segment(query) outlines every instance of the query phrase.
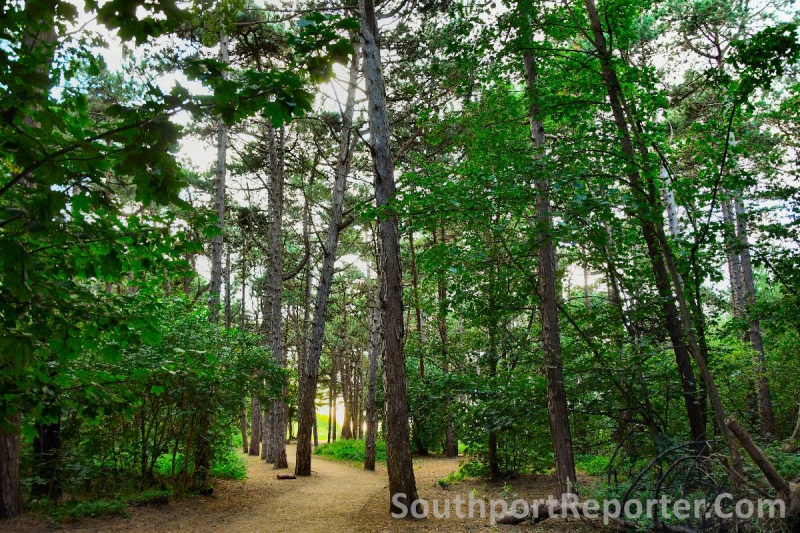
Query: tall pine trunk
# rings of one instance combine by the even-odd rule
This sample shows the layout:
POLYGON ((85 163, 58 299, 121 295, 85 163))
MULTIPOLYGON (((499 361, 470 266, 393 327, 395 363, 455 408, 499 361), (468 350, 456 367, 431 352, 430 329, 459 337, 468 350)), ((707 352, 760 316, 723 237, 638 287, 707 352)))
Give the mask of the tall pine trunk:
MULTIPOLYGON (((217 156, 215 172, 214 193, 215 210, 217 215, 217 225, 220 232, 212 238, 212 255, 209 305, 212 323, 216 323, 218 317, 223 274, 222 258, 223 254, 223 233, 225 212, 227 129, 223 120, 220 116, 217 120, 217 156)), ((219 45, 219 53, 220 61, 226 64, 229 58, 228 53, 229 37, 223 33, 220 38, 219 45)), ((227 78, 227 74, 223 73, 223 78, 227 78)))
POLYGON ((262 411, 259 399, 257 397, 253 396, 251 400, 251 425, 250 434, 249 455, 254 456, 259 456, 260 454, 262 420, 262 411))
MULTIPOLYGON (((311 474, 311 440, 316 404, 317 381, 330 293, 332 283, 343 214, 343 204, 350 164, 355 145, 356 137, 351 130, 355 104, 355 95, 358 73, 358 48, 357 46, 350 65, 348 92, 339 139, 339 151, 332 194, 332 201, 328 231, 323 252, 323 258, 316 298, 314 315, 312 320, 310 341, 307 356, 300 379, 298 410, 298 429, 295 471, 296 475, 307 476, 311 474)), ((334 401, 333 410, 337 409, 334 401)))
POLYGON ((379 219, 378 223, 380 307, 384 346, 383 353, 383 379, 385 395, 385 414, 387 459, 391 511, 402 512, 393 502, 394 497, 409 506, 418 499, 409 440, 409 414, 403 342, 404 328, 402 282, 398 221, 388 204, 394 200, 396 190, 393 161, 391 151, 384 82, 380 57, 377 23, 374 0, 359 0, 361 34, 364 53, 364 71, 367 95, 371 152, 374 170, 374 190, 379 219))
MULTIPOLYGON (((286 357, 283 347, 282 322, 282 292, 283 246, 282 239, 284 192, 284 161, 286 134, 285 127, 281 126, 277 133, 271 126, 269 132, 269 147, 271 174, 269 186, 269 217, 270 223, 268 245, 271 256, 268 275, 269 328, 266 332, 268 336, 268 341, 276 364, 281 367, 286 367, 286 357)), ((288 468, 286 453, 286 434, 288 411, 286 400, 287 391, 285 388, 271 404, 267 421, 269 432, 267 439, 267 448, 265 460, 274 464, 275 469, 288 468)))
MULTIPOLYGON (((555 474, 562 494, 573 493, 576 477, 569 420, 568 407, 563 379, 563 368, 558 315, 558 290, 556 274, 556 260, 549 191, 548 171, 545 165, 540 165, 536 177, 536 216, 539 234, 538 275, 540 286, 540 312, 544 353, 545 374, 547 383, 548 409, 555 459, 555 474)), ((541 163, 545 156, 544 148, 545 134, 541 118, 537 86, 538 76, 535 56, 530 51, 523 56, 530 104, 529 112, 531 135, 536 160, 541 163)))
POLYGON ((377 423, 378 422, 376 401, 377 397, 377 385, 378 363, 382 346, 379 299, 379 289, 376 283, 374 294, 369 309, 369 357, 367 395, 366 406, 367 414, 366 418, 367 426, 365 446, 365 458, 364 469, 375 471, 377 423))

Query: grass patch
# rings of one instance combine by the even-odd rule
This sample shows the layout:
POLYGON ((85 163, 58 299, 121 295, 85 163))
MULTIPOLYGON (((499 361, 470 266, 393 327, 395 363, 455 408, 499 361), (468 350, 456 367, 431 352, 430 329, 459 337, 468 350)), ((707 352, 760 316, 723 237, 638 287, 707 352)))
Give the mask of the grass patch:
MULTIPOLYGON (((335 442, 320 445, 316 450, 315 455, 325 456, 347 461, 362 462, 365 460, 365 441, 354 439, 352 440, 339 440, 335 442)), ((386 462, 386 447, 384 441, 376 441, 376 460, 382 462, 386 462)))

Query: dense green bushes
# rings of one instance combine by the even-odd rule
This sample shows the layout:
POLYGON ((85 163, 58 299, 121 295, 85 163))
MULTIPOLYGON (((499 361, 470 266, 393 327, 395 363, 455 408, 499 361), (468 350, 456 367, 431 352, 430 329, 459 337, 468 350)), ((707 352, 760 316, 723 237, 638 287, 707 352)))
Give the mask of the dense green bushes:
MULTIPOLYGON (((246 465, 233 448, 232 423, 240 417, 244 397, 257 391, 260 396, 274 395, 284 376, 273 363, 269 353, 254 336, 235 330, 225 330, 209 323, 207 310, 194 307, 184 299, 160 300, 148 308, 149 334, 136 346, 117 345, 110 337, 102 348, 112 355, 100 358, 91 352, 56 369, 64 384, 54 398, 59 409, 61 446, 58 463, 45 483, 62 488, 69 496, 79 499, 113 498, 121 494, 128 495, 153 487, 167 488, 178 495, 200 487, 209 476, 234 479, 246 478, 246 465), (68 377, 73 377, 72 386, 66 386, 68 377)), ((29 486, 42 481, 31 456, 26 453, 23 473, 29 486)), ((32 447, 29 434, 23 446, 29 451, 32 447)))
MULTIPOLYGON (((365 441, 352 439, 354 440, 338 440, 334 442, 323 444, 316 448, 315 454, 342 460, 361 462, 365 461, 365 441)), ((382 441, 376 441, 376 460, 380 462, 385 462, 386 458, 386 444, 382 441)))

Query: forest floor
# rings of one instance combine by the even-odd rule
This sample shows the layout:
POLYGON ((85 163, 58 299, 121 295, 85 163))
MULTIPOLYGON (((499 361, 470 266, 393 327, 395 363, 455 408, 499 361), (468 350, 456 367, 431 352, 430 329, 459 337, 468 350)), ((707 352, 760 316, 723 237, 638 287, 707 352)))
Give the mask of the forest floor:
MULTIPOLYGON (((276 480, 276 471, 256 458, 247 456, 249 478, 243 481, 219 481, 212 496, 181 499, 162 506, 132 507, 129 518, 114 517, 87 519, 58 526, 61 531, 92 533, 109 532, 164 533, 180 532, 215 533, 279 533, 283 532, 360 533, 392 533, 402 531, 448 532, 531 531, 598 531, 577 520, 552 519, 537 526, 491 526, 488 518, 459 519, 451 502, 451 517, 446 519, 404 520, 393 519, 388 513, 388 481, 385 465, 379 464, 376 472, 366 472, 360 465, 317 456, 312 457, 312 477, 289 480, 276 480)), ((419 496, 432 503, 434 499, 453 501, 457 494, 465 500, 474 489, 477 497, 500 498, 504 483, 493 484, 468 479, 444 489, 437 482, 458 468, 460 460, 437 457, 415 457, 414 464, 419 496)), ((515 498, 533 499, 543 497, 556 491, 550 476, 526 476, 506 482, 515 498)), ((3 524, 3 531, 27 533, 52 531, 56 528, 29 515, 3 524)), ((294 444, 287 447, 289 472, 293 471, 294 444)))

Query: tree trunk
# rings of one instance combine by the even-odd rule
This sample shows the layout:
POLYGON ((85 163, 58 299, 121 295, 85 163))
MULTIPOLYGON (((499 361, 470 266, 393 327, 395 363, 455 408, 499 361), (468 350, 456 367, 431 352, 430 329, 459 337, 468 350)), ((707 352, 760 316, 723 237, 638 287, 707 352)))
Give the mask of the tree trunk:
MULTIPOLYGON (((438 311, 437 326, 441 344, 442 366, 445 374, 449 374, 450 370, 447 317, 448 313, 447 288, 445 279, 443 274, 439 274, 437 281, 438 311)), ((452 415, 452 399, 450 394, 446 394, 445 399, 446 419, 445 442, 445 453, 446 457, 451 458, 457 457, 458 453, 458 446, 455 433, 455 428, 452 415)), ((439 242, 446 244, 444 223, 442 223, 441 230, 441 234, 439 242)), ((433 233, 434 245, 437 241, 437 230, 434 229, 433 233)))
POLYGON ((314 413, 313 428, 313 445, 315 449, 319 446, 318 425, 316 409, 314 413))
POLYGON ((243 408, 240 415, 240 428, 242 439, 242 449, 244 454, 248 454, 248 444, 247 421, 246 408, 243 408))
MULTIPOLYGON (((549 192, 548 170, 542 164, 536 178, 536 215, 539 232, 538 277, 540 285, 540 310, 545 371, 547 384, 548 408, 555 458, 555 473, 562 495, 575 492, 576 473, 574 462, 567 401, 564 387, 562 355, 558 317, 558 291, 556 273, 556 256, 552 233, 552 222, 549 192)), ((538 94, 538 75, 535 56, 529 52, 524 55, 527 88, 530 100, 529 115, 532 141, 537 161, 541 162, 544 158, 545 133, 541 119, 538 94)))
MULTIPOLYGON (((225 210, 226 151, 227 147, 227 129, 223 120, 220 116, 217 120, 217 149, 216 174, 214 188, 215 209, 217 216, 217 224, 220 232, 212 238, 212 253, 209 307, 211 316, 210 321, 215 324, 218 318, 223 272, 222 264, 223 248, 223 234, 225 210)), ((228 51, 229 37, 223 33, 220 37, 219 46, 219 56, 222 63, 228 63, 228 51)), ((223 72, 223 78, 227 78, 227 74, 223 72)))
POLYGON ((249 455, 254 456, 260 456, 261 431, 262 424, 261 417, 262 410, 258 398, 254 396, 251 401, 251 424, 249 450, 249 455))
MULTIPOLYGON (((283 349, 282 320, 282 279, 283 257, 282 230, 284 195, 284 179, 285 127, 281 127, 278 133, 277 143, 272 143, 276 148, 270 152, 271 178, 269 189, 271 221, 269 245, 272 256, 268 281, 271 300, 271 346, 275 362, 281 367, 286 367, 286 355, 283 349)), ((270 422, 271 443, 267 458, 267 462, 273 462, 275 469, 288 468, 286 453, 286 432, 288 413, 286 398, 288 390, 284 389, 279 397, 275 399, 271 408, 272 416, 270 422)))
POLYGON ((737 195, 735 199, 735 212, 737 224, 737 235, 743 284, 743 295, 745 311, 749 320, 749 338, 754 354, 761 433, 766 437, 775 437, 776 429, 771 394, 767 373, 763 342, 760 325, 760 320, 754 315, 755 311, 753 308, 756 302, 756 291, 750 254, 747 224, 747 214, 741 197, 737 195))
POLYGON ((357 48, 351 60, 347 98, 342 118, 342 126, 339 139, 339 151, 332 193, 332 201, 328 231, 324 248, 319 286, 317 290, 314 315, 312 321, 310 342, 308 352, 300 382, 298 409, 298 435, 296 456, 295 473, 301 476, 311 475, 311 439, 316 403, 317 381, 330 293, 332 283, 342 219, 344 198, 351 160, 357 138, 351 130, 355 104, 355 93, 357 82, 359 53, 357 48))
POLYGON ((271 420, 272 416, 272 408, 270 404, 270 408, 264 409, 262 407, 261 422, 261 453, 260 458, 269 463, 274 462, 274 456, 271 448, 273 444, 272 433, 272 424, 271 420))
MULTIPOLYGON (((387 205, 394 200, 396 188, 390 142, 384 82, 380 58, 377 23, 374 0, 359 0, 359 9, 362 41, 364 52, 364 73, 366 80, 371 152, 374 169, 374 185, 376 204, 379 211, 378 233, 379 237, 379 275, 381 318, 384 346, 382 353, 383 361, 383 379, 385 395, 385 414, 387 457, 390 499, 397 498, 409 506, 418 499, 411 455, 408 423, 409 417, 403 341, 404 330, 403 317, 402 278, 397 217, 387 205)), ((400 512, 400 508, 390 502, 390 510, 400 512)))
POLYGON ((4 421, 9 426, 11 430, 0 429, 0 519, 16 517, 21 513, 19 466, 20 448, 20 415, 16 414, 4 421))
POLYGON ((45 405, 43 416, 55 417, 56 421, 43 424, 36 423, 36 435, 33 442, 35 480, 31 489, 33 497, 40 499, 60 500, 62 490, 59 477, 59 464, 61 449, 61 436, 60 407, 51 405, 45 405))
POLYGON ((666 208, 667 217, 669 232, 672 237, 678 237, 680 233, 679 219, 677 205, 673 190, 673 183, 666 166, 663 164, 660 165, 660 176, 662 183, 664 183, 663 195, 666 208))
POLYGON ((418 332, 420 345, 419 356, 419 374, 421 379, 424 380, 425 376, 424 351, 422 348, 428 342, 425 336, 423 315, 420 302, 419 287, 419 280, 416 259, 416 255, 414 241, 414 233, 412 228, 408 235, 409 243, 409 248, 411 264, 412 283, 412 287, 414 298, 414 303, 416 323, 418 332))
MULTIPOLYGON (((225 189, 226 167, 227 130, 222 118, 218 116, 217 123, 217 150, 216 173, 214 188, 215 209, 217 216, 217 225, 220 232, 212 238, 212 253, 210 291, 208 303, 210 312, 209 320, 213 324, 217 323, 219 316, 220 297, 222 285, 223 271, 222 265, 224 220, 225 212, 225 189)), ((196 442, 195 454, 194 477, 193 483, 197 489, 205 489, 210 475, 210 467, 211 445, 209 433, 212 415, 209 410, 204 410, 196 442)), ((220 37, 219 45, 221 62, 228 63, 228 37, 223 33, 220 37)), ((223 78, 228 76, 223 72, 223 78)))
POLYGON ((377 384, 378 362, 381 350, 381 332, 379 298, 379 289, 376 285, 373 299, 369 309, 369 350, 368 387, 366 406, 367 414, 366 418, 367 426, 365 447, 366 448, 364 469, 375 471, 375 453, 378 417, 376 401, 377 397, 377 384))
POLYGON ((226 256, 224 282, 224 313, 225 329, 230 329, 232 324, 232 313, 231 302, 232 298, 231 291, 231 248, 229 245, 226 250, 226 256))
POLYGON ((329 387, 329 402, 328 400, 329 410, 327 428, 327 443, 331 443, 333 421, 334 409, 333 374, 331 377, 329 387))
MULTIPOLYGON (((687 334, 675 303, 675 296, 670 285, 670 277, 660 245, 657 227, 653 221, 657 218, 651 213, 653 204, 657 201, 648 191, 652 193, 653 185, 651 181, 644 188, 636 164, 636 153, 634 149, 622 100, 621 88, 611 61, 611 54, 607 47, 604 33, 594 0, 584 0, 589 15, 595 46, 602 65, 602 72, 616 126, 619 132, 622 151, 633 169, 628 172, 628 180, 632 188, 639 197, 637 215, 641 222, 643 236, 653 271, 657 290, 659 295, 667 329, 676 358, 692 440, 698 443, 699 450, 706 438, 704 416, 697 399, 697 388, 690 359, 695 355, 687 347, 687 334)), ((640 150, 646 154, 646 147, 640 146, 640 150)))
POLYGON ((732 200, 726 190, 725 193, 726 197, 721 200, 721 210, 723 215, 725 251, 727 260, 731 289, 731 302, 734 318, 741 318, 744 308, 744 294, 741 258, 737 245, 736 226, 736 218, 732 200))

